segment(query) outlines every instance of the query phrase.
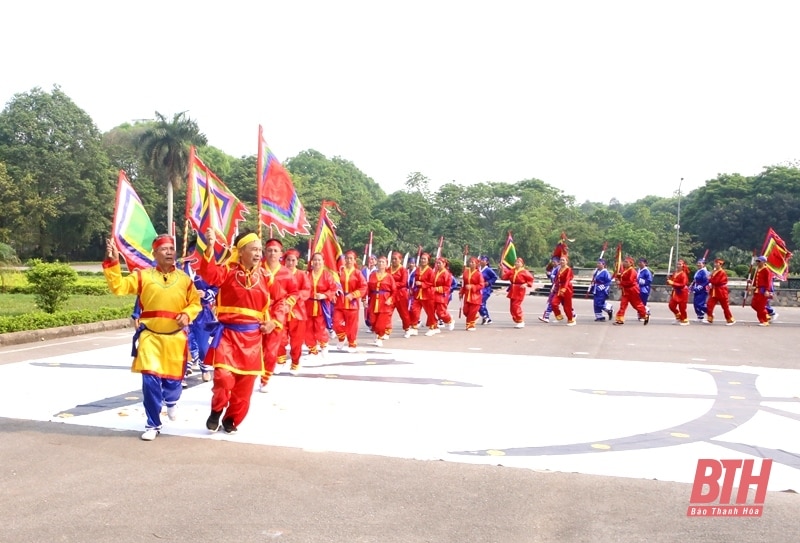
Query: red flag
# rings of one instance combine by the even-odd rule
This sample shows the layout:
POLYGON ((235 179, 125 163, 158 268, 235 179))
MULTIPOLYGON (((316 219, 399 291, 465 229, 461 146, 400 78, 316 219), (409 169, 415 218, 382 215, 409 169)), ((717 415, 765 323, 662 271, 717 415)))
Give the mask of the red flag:
POLYGON ((311 254, 317 253, 321 253, 323 257, 323 266, 337 277, 341 266, 343 265, 343 252, 335 233, 336 227, 329 216, 327 206, 333 206, 341 215, 342 213, 337 204, 331 201, 322 201, 319 219, 314 239, 311 245, 311 254))
POLYGON ((762 253, 767 259, 766 265, 781 281, 786 280, 789 268, 789 261, 793 254, 787 250, 785 243, 779 235, 770 227, 763 244, 762 253))
POLYGON ((259 142, 257 164, 257 195, 259 219, 259 224, 275 226, 280 236, 301 234, 308 235, 310 226, 307 220, 304 208, 300 201, 289 174, 268 147, 263 137, 262 128, 259 124, 259 142))

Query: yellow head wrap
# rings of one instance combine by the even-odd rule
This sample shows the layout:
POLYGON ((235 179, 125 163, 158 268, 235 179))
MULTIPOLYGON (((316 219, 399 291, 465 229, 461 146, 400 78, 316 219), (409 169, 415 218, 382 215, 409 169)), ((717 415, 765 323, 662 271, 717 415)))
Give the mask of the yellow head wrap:
POLYGON ((230 264, 239 263, 239 251, 243 248, 250 243, 255 242, 260 242, 260 238, 256 234, 251 232, 246 235, 239 240, 231 250, 231 255, 227 262, 230 264))

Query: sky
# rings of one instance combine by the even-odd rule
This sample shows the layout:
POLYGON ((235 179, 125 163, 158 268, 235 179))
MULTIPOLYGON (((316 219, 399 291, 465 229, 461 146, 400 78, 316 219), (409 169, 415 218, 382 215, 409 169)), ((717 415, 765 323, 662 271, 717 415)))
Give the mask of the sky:
POLYGON ((793 164, 800 158, 800 111, 798 66, 800 3, 793 0, 551 1, 408 0, 401 2, 313 0, 260 1, 148 0, 125 2, 28 0, 4 6, 0 90, 1 105, 37 86, 49 92, 56 84, 105 131, 131 121, 187 111, 212 145, 235 157, 257 154, 259 124, 274 154, 283 161, 308 148, 350 161, 389 193, 402 189, 410 173, 421 172, 434 190, 445 183, 514 182, 535 177, 582 201, 630 203, 648 195, 667 197, 688 193, 721 174, 758 175, 766 166, 793 164))

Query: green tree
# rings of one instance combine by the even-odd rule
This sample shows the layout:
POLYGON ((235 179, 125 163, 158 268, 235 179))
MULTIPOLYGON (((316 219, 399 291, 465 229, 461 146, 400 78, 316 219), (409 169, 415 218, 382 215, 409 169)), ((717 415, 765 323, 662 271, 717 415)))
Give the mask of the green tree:
POLYGON ((318 211, 322 201, 332 200, 338 203, 345 215, 337 222, 337 234, 344 249, 353 249, 360 252, 368 240, 368 231, 379 229, 373 221, 382 219, 373 215, 373 208, 387 197, 378 184, 362 172, 351 162, 338 157, 329 159, 317 151, 307 150, 287 160, 285 166, 296 182, 299 198, 306 208, 309 220, 313 225, 318 218, 318 211))
POLYGON ((15 244, 21 257, 38 255, 48 259, 56 255, 63 257, 83 254, 99 243, 109 230, 115 179, 109 167, 108 159, 101 146, 100 134, 89 116, 72 101, 57 85, 49 94, 36 87, 29 92, 15 95, 0 114, 0 161, 5 162, 9 176, 20 186, 16 196, 31 226, 20 234, 27 240, 25 245, 15 244))
POLYGON ((163 115, 156 111, 156 119, 140 136, 137 142, 137 147, 141 153, 149 173, 154 176, 157 181, 165 186, 167 191, 167 204, 166 225, 171 225, 174 220, 173 203, 175 190, 181 187, 183 179, 187 176, 189 155, 191 146, 200 147, 207 144, 207 137, 199 131, 198 124, 186 115, 185 111, 173 115, 171 122, 163 115))

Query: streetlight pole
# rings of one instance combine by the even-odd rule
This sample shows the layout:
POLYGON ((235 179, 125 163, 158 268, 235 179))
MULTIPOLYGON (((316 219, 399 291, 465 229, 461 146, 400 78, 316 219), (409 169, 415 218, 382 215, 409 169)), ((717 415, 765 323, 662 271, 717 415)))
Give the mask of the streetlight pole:
POLYGON ((675 225, 676 235, 676 262, 680 257, 679 245, 680 239, 680 216, 681 194, 681 187, 683 180, 681 177, 677 193, 678 198, 677 211, 677 224, 675 225))

